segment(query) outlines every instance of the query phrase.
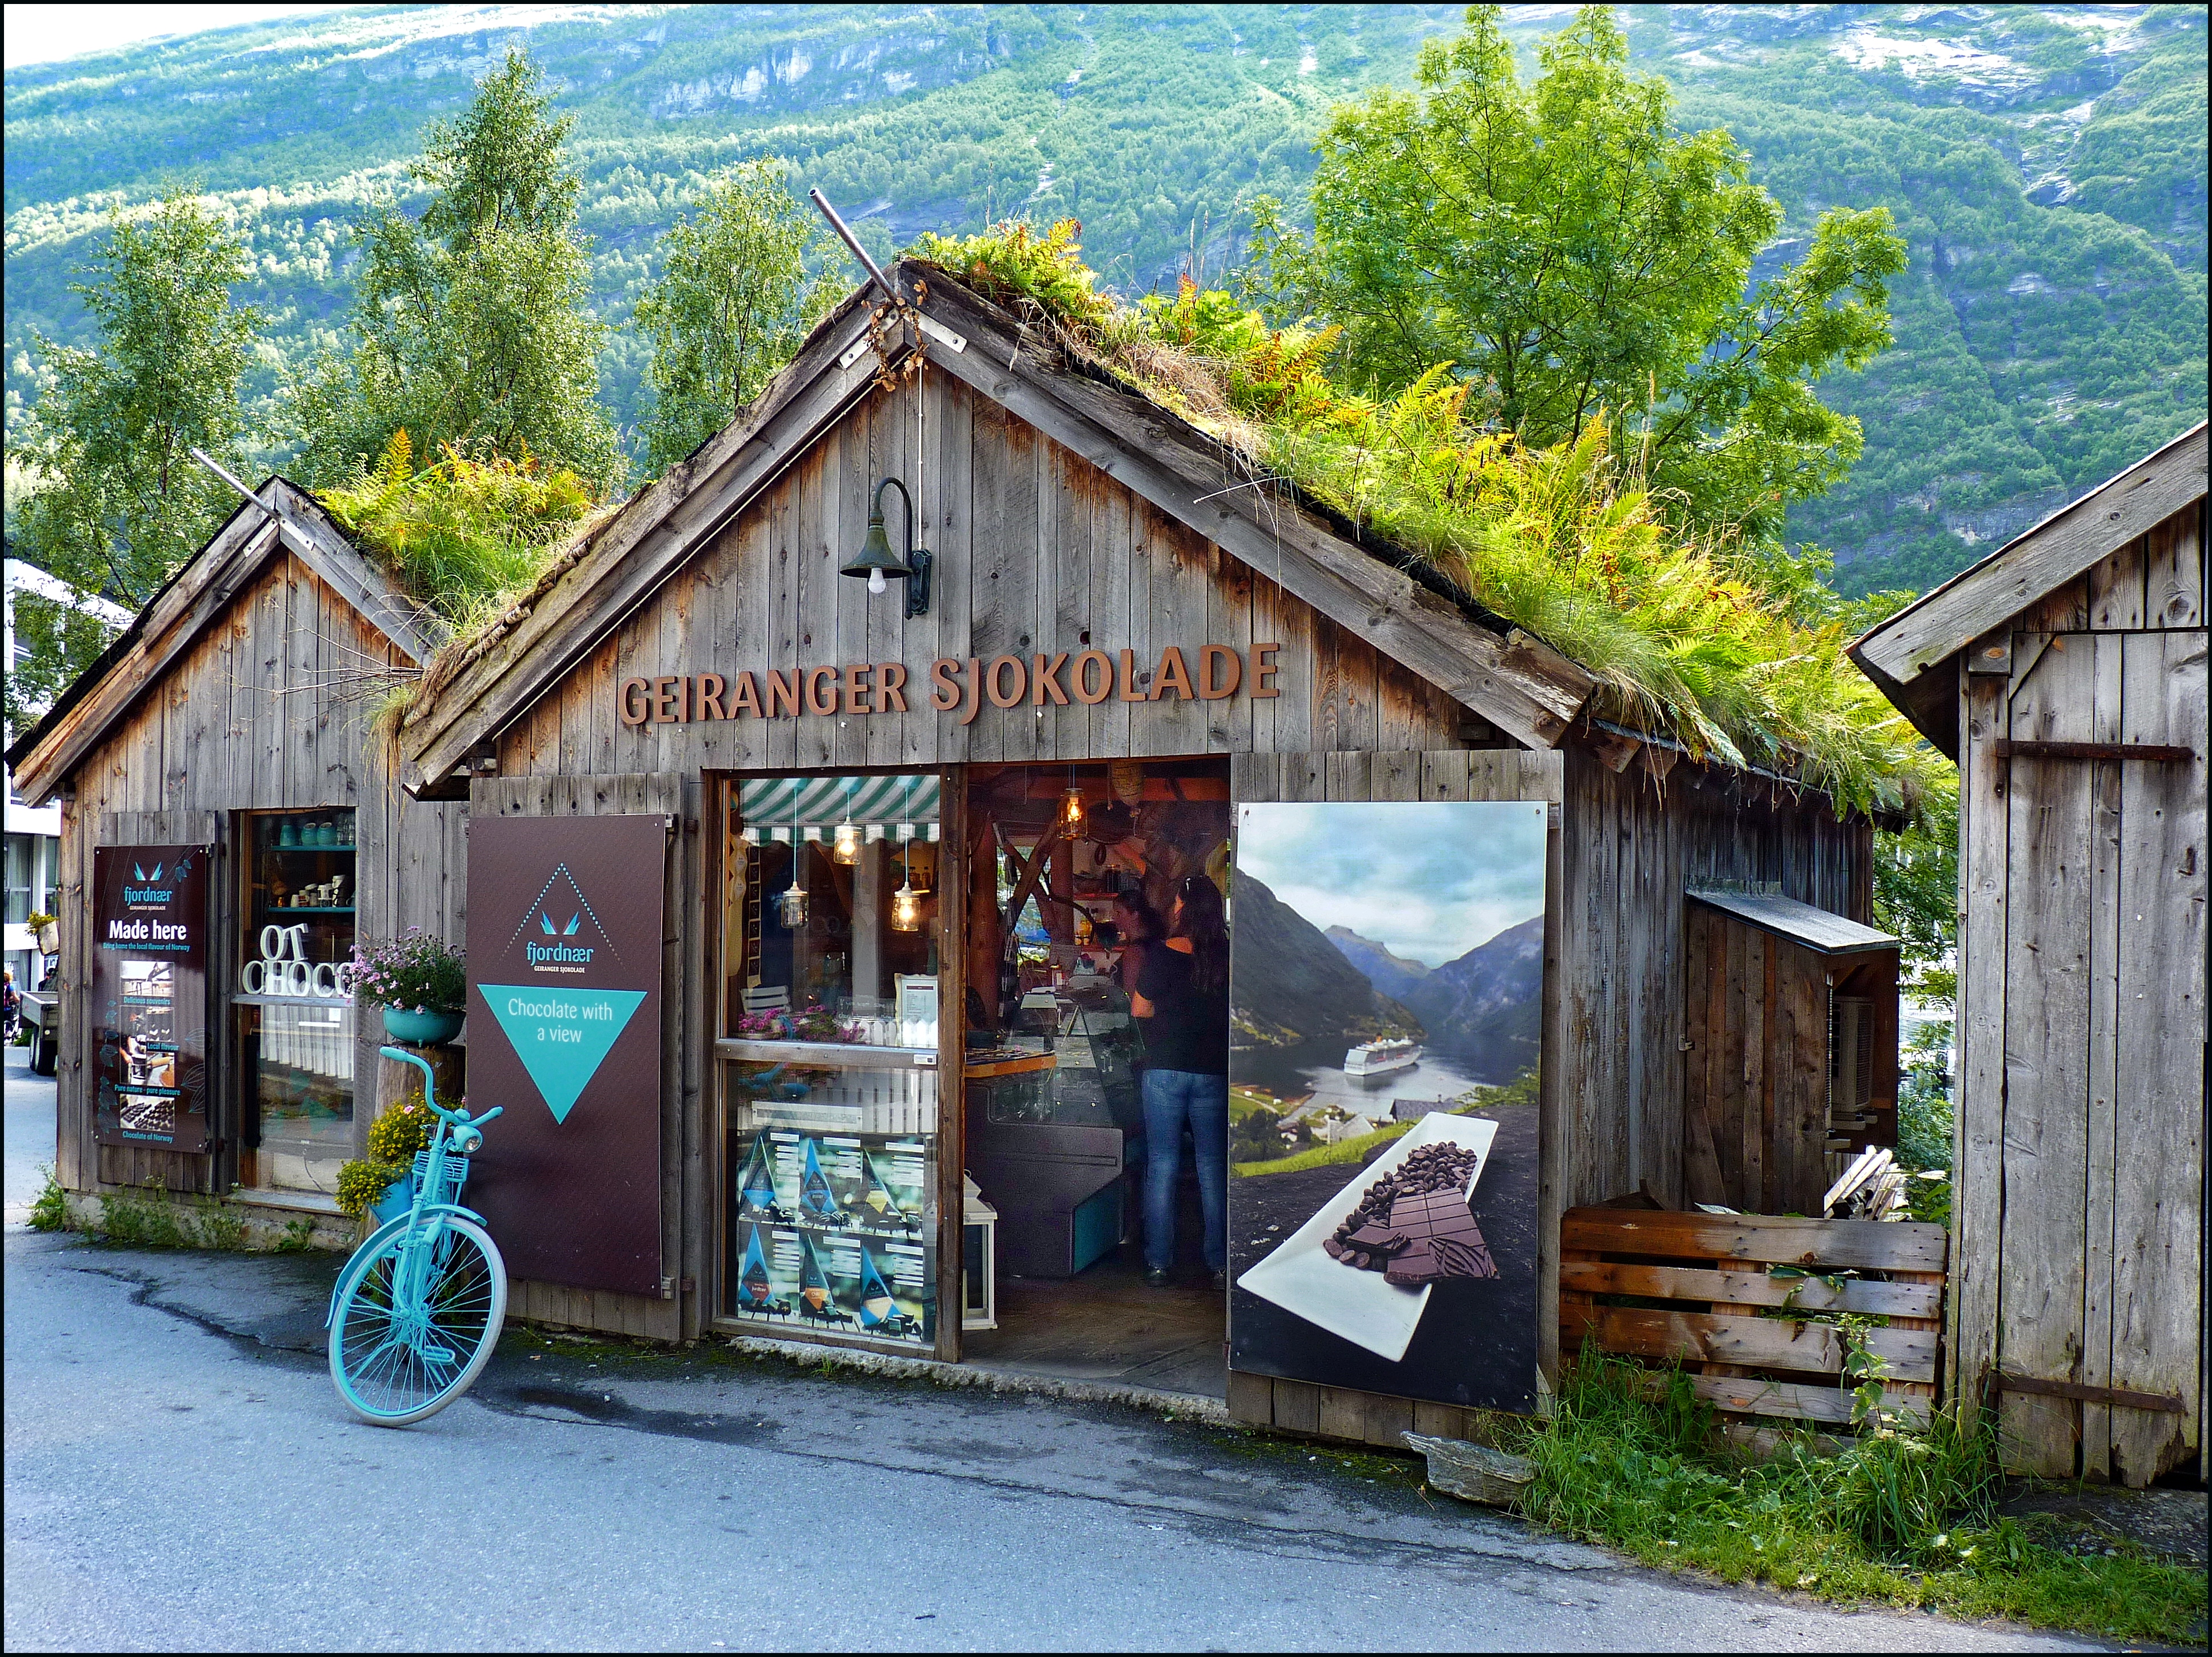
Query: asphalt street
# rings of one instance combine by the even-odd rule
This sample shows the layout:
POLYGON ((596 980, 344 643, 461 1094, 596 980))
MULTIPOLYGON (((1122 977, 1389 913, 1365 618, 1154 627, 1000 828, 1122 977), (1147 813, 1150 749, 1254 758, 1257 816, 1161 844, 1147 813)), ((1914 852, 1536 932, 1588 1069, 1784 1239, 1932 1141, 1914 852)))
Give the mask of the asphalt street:
POLYGON ((421 1427, 392 1432, 355 1424, 341 1411, 320 1357, 319 1309, 332 1259, 125 1252, 27 1232, 17 1214, 52 1145, 52 1089, 11 1066, 7 1080, 4 1642, 8 1649, 551 1648, 1937 1650, 2090 1649, 2079 1643, 1911 1615, 1854 1613, 1650 1573, 1322 1454, 1112 1407, 823 1373, 713 1349, 643 1359, 574 1343, 511 1338, 472 1395, 421 1427))

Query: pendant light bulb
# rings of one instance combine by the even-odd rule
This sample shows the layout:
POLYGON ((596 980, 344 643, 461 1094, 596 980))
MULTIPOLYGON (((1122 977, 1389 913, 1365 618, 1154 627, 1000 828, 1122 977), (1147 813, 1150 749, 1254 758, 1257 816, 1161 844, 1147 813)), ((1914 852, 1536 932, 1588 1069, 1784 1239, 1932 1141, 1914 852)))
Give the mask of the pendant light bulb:
POLYGON ((1079 829, 1084 823, 1085 809, 1082 793, 1079 786, 1072 783, 1063 795, 1060 815, 1062 822, 1071 832, 1079 829))
POLYGON ((890 907, 890 925, 894 930, 909 932, 921 929, 922 916, 921 895, 913 889, 908 878, 893 895, 890 907))
POLYGON ((878 568, 870 570, 867 583, 867 590, 871 595, 879 595, 887 591, 887 582, 882 570, 878 568))
POLYGON ((782 926, 787 930, 797 931, 806 924, 808 911, 808 891, 799 882, 795 857, 793 884, 781 894, 779 901, 779 918, 782 926))
POLYGON ((842 866, 850 866, 859 863, 861 849, 860 834, 858 826, 849 822, 840 823, 835 832, 832 853, 835 862, 842 866))

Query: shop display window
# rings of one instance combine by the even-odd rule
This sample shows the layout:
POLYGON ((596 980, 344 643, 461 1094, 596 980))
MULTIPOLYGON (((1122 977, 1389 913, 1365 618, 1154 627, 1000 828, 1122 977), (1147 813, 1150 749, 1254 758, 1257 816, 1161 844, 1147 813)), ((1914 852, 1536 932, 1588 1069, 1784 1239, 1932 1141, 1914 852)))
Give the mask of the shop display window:
POLYGON ((334 808, 305 812, 252 814, 246 819, 247 854, 241 861, 238 961, 232 994, 238 1049, 239 1185, 265 1189, 335 1193, 338 1168, 354 1154, 355 1015, 349 966, 356 936, 356 818, 353 810, 334 808))
POLYGON ((927 1348, 935 1344, 939 1093, 938 786, 933 775, 754 780, 730 786, 725 855, 722 1073, 727 1228, 722 1313, 746 1323, 927 1348))

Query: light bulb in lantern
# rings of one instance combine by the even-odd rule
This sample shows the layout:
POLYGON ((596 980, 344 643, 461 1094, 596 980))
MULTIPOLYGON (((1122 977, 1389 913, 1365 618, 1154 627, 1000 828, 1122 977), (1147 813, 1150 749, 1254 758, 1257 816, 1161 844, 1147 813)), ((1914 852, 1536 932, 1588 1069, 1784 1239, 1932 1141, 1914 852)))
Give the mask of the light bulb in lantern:
POLYGON ((872 595, 879 595, 887 591, 887 581, 881 568, 872 568, 868 573, 867 591, 872 595))
POLYGON ((1072 831, 1081 828, 1085 816, 1085 804, 1080 787, 1072 783, 1063 796, 1060 815, 1064 824, 1072 831))
POLYGON ((851 866, 859 861, 862 847, 859 827, 848 822, 839 825, 835 831, 832 854, 834 860, 840 865, 851 866))
POLYGON ((779 918, 785 929, 796 931, 805 925, 808 911, 808 892, 799 882, 796 868, 794 868, 793 884, 781 894, 779 899, 779 918))
POLYGON ((890 924, 893 930, 908 932, 919 930, 922 923, 921 895, 908 883, 904 883, 893 895, 890 907, 890 924))

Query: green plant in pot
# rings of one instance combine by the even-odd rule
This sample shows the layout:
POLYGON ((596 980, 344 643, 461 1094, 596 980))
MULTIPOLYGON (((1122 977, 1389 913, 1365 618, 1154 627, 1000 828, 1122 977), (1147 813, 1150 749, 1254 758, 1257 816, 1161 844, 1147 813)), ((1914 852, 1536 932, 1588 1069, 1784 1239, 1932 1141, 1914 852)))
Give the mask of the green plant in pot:
POLYGON ((436 1123, 419 1096, 399 1102, 380 1116, 368 1130, 367 1158, 351 1160, 341 1166, 336 1198, 342 1211, 356 1219, 367 1212, 381 1223, 405 1212, 413 1195, 409 1176, 416 1155, 430 1144, 436 1123))
POLYGON ((392 1040, 405 1045, 427 1046, 451 1041, 460 1031, 465 1005, 466 982, 464 952, 414 926, 398 938, 356 946, 350 963, 355 991, 361 1005, 382 1009, 385 1029, 392 1040))

